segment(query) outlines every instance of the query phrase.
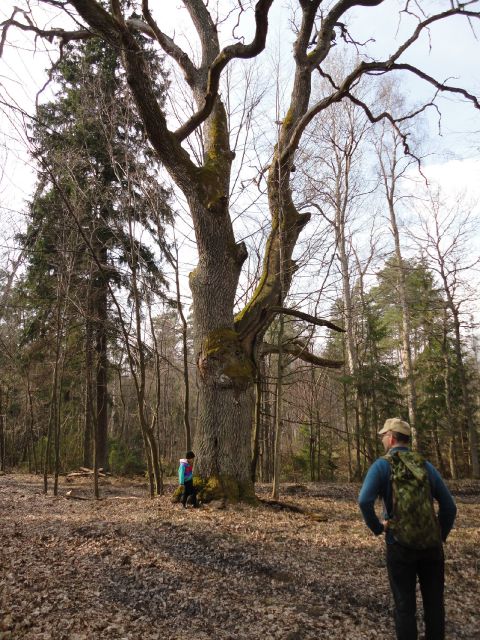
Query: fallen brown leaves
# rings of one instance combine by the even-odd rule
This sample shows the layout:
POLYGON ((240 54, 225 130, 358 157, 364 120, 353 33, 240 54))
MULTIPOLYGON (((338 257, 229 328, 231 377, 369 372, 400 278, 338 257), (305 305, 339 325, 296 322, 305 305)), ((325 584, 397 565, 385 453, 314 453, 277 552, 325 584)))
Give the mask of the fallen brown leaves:
MULTIPOLYGON (((263 503, 258 509, 240 505, 221 510, 208 507, 184 510, 167 496, 153 500, 146 498, 143 484, 110 479, 102 480, 102 500, 67 500, 67 490, 80 497, 90 497, 88 481, 81 478, 61 487, 60 497, 42 495, 40 478, 8 474, 0 479, 0 640, 88 640, 100 637, 115 640, 171 640, 183 638, 221 640, 297 640, 311 638, 358 640, 394 638, 391 605, 383 556, 383 542, 369 534, 362 522, 356 506, 357 485, 308 485, 302 488, 286 487, 285 501, 303 510, 304 514, 263 503)), ((457 524, 446 547, 447 567, 446 595, 448 639, 480 639, 480 550, 480 483, 459 483, 455 487, 459 509, 457 524)), ((268 487, 258 487, 259 496, 268 500, 268 487)))

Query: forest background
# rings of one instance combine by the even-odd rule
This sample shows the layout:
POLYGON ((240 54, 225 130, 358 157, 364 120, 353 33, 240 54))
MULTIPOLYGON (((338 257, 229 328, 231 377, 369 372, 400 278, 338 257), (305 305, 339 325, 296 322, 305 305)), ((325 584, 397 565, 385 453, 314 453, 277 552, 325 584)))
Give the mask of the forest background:
MULTIPOLYGON (((380 451, 376 434, 384 419, 398 414, 412 423, 417 445, 448 478, 478 477, 479 365, 477 354, 478 273, 478 185, 471 176, 478 175, 478 79, 468 74, 475 55, 465 54, 466 42, 478 50, 473 19, 453 15, 456 31, 440 32, 435 24, 417 47, 439 52, 440 83, 461 72, 462 91, 444 97, 440 88, 421 89, 418 80, 408 82, 404 73, 364 75, 355 83, 355 100, 334 102, 310 122, 289 173, 297 211, 311 214, 293 250, 294 267, 279 267, 280 292, 276 309, 263 333, 250 385, 255 387, 255 402, 248 417, 252 427, 249 477, 272 484, 277 496, 279 481, 359 479, 380 451)), ((45 489, 52 473, 56 492, 59 475, 81 466, 126 474, 148 474, 151 494, 162 491, 163 476, 173 474, 183 451, 197 445, 203 391, 198 342, 194 342, 188 276, 195 268, 198 252, 186 199, 170 179, 147 138, 147 131, 129 90, 118 51, 99 38, 65 41, 60 59, 51 45, 34 56, 47 68, 48 82, 31 113, 16 92, 28 85, 13 59, 33 59, 4 9, 2 49, 7 73, 2 80, 3 161, 2 252, 0 323, 0 468, 44 472, 45 489), (23 205, 14 187, 19 175, 19 141, 27 145, 36 185, 23 205)), ((269 246, 272 224, 267 203, 266 169, 274 160, 288 122, 288 95, 294 73, 289 51, 298 31, 298 10, 294 3, 273 16, 269 49, 262 56, 226 67, 220 84, 232 154, 228 197, 235 241, 247 248, 233 305, 236 313, 247 305, 262 278, 262 255, 269 246)), ((312 101, 321 102, 361 59, 368 60, 385 41, 368 42, 371 17, 360 21, 361 11, 338 24, 336 45, 312 83, 312 101)), ((137 37, 150 68, 155 96, 173 123, 187 120, 196 109, 176 66, 157 52, 147 37, 137 37)), ((367 11, 387 11, 387 22, 375 13, 379 34, 386 23, 399 40, 425 18, 420 7, 391 3, 367 11)), ((236 40, 238 28, 251 29, 251 7, 226 2, 211 11, 227 42, 236 40)), ((191 157, 207 166, 210 130, 195 129, 184 144, 191 157)), ((197 61, 191 27, 183 25, 184 12, 175 12, 176 33, 197 61)), ((33 25, 46 30, 50 20, 37 13, 33 25)), ((433 8, 447 12, 452 3, 436 2, 433 8)))

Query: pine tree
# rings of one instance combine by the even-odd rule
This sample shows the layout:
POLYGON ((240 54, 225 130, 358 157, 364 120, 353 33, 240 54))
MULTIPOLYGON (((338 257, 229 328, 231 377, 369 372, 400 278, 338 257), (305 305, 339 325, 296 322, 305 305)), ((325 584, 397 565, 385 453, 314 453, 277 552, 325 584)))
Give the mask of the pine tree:
MULTIPOLYGON (((162 230, 161 222, 172 215, 167 201, 170 193, 151 177, 158 169, 144 132, 128 94, 117 50, 98 39, 92 38, 84 43, 68 45, 58 66, 51 71, 56 88, 54 100, 39 107, 32 135, 39 169, 37 190, 31 204, 28 229, 21 241, 30 254, 24 285, 32 300, 32 313, 28 333, 33 337, 46 330, 54 308, 59 305, 59 282, 64 277, 67 262, 70 270, 69 291, 64 291, 65 323, 63 350, 69 345, 72 352, 80 350, 86 356, 76 375, 84 375, 84 421, 83 464, 91 467, 93 435, 96 431, 96 460, 99 467, 107 467, 108 385, 108 346, 118 333, 111 312, 111 291, 124 285, 132 296, 132 272, 145 274, 153 291, 160 291, 165 282, 151 248, 138 241, 132 228, 138 223, 154 234, 162 230), (78 311, 82 318, 83 331, 78 330, 78 311)), ((158 67, 156 90, 160 101, 167 78, 158 67)))

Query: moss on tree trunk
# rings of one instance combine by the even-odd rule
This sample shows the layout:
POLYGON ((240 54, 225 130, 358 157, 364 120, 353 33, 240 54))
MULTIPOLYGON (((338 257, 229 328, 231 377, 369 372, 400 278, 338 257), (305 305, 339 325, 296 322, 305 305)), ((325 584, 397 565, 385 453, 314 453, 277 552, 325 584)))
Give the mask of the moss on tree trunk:
MULTIPOLYGON (((245 481, 238 481, 234 477, 226 475, 218 475, 207 478, 203 478, 197 475, 193 479, 194 486, 197 492, 198 499, 203 503, 208 503, 214 501, 223 500, 228 503, 245 502, 252 505, 258 505, 258 500, 255 495, 254 483, 249 480, 245 481)), ((179 503, 183 493, 183 487, 179 486, 173 493, 172 498, 172 503, 179 503)))

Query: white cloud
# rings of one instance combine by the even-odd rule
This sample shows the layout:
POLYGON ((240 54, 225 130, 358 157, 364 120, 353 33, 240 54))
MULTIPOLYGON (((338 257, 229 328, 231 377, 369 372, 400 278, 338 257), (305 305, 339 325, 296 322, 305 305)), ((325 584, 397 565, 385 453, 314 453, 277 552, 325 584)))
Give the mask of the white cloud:
POLYGON ((468 201, 480 201, 480 158, 467 158, 461 159, 449 160, 443 163, 431 164, 424 167, 423 172, 427 178, 439 186, 445 195, 457 199, 460 195, 464 195, 468 201))

